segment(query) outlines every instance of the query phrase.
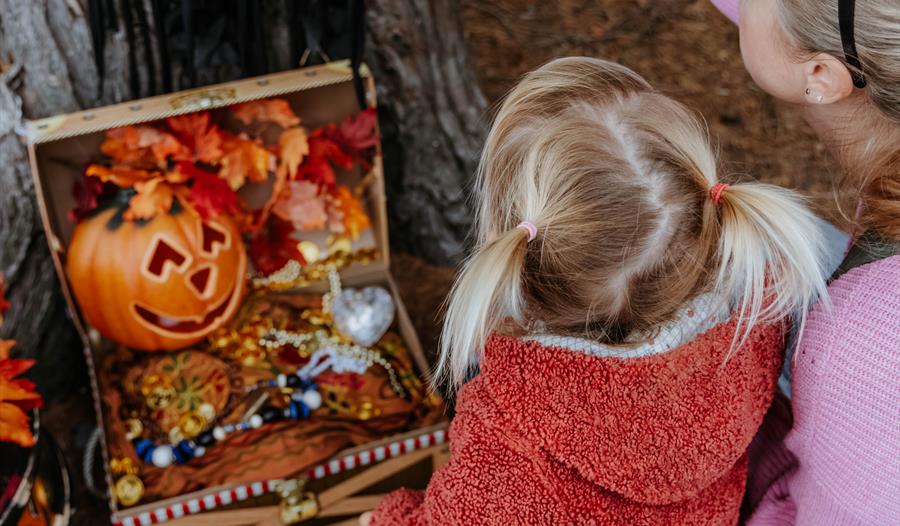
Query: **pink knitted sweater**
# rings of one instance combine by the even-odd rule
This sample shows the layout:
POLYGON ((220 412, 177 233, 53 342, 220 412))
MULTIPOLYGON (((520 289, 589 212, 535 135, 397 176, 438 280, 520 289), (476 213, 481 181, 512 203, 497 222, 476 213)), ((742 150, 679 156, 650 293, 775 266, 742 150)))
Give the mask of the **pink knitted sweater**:
POLYGON ((750 526, 780 525, 813 526, 900 525, 900 256, 894 256, 850 270, 828 287, 835 308, 830 313, 818 306, 811 311, 793 367, 793 428, 786 406, 775 405, 767 418, 762 436, 768 437, 758 468, 749 482, 747 499, 757 509, 748 522, 750 526))

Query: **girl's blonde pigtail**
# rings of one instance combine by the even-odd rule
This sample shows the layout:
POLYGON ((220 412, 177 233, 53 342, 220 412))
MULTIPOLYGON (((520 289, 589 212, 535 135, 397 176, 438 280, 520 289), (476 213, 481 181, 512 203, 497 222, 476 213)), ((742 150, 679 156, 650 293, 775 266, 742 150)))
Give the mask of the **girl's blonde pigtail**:
POLYGON ((507 318, 524 324, 523 314, 522 271, 525 253, 530 234, 527 229, 520 227, 508 231, 477 249, 466 262, 450 293, 446 318, 440 342, 440 355, 434 377, 435 386, 449 385, 456 387, 463 383, 475 365, 489 335, 507 318))
POLYGON ((802 323, 811 304, 818 300, 827 301, 824 239, 815 217, 795 192, 772 185, 757 183, 742 183, 729 186, 715 185, 711 190, 710 206, 717 206, 720 225, 719 251, 720 263, 715 283, 716 290, 724 297, 734 299, 739 320, 739 329, 735 336, 735 349, 744 342, 755 324, 779 320, 792 315, 800 317, 802 323))

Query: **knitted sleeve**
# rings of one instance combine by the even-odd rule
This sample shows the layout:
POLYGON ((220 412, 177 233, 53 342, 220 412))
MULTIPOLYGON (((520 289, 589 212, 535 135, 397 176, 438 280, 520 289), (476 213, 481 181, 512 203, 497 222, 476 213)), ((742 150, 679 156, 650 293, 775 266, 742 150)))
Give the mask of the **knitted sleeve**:
POLYGON ((797 467, 772 482, 749 525, 783 525, 787 517, 796 517, 791 523, 798 526, 834 524, 848 525, 893 524, 900 515, 900 430, 900 329, 900 257, 892 257, 850 270, 829 287, 833 309, 817 306, 811 311, 794 364, 793 406, 794 424, 784 443, 797 460, 797 467))

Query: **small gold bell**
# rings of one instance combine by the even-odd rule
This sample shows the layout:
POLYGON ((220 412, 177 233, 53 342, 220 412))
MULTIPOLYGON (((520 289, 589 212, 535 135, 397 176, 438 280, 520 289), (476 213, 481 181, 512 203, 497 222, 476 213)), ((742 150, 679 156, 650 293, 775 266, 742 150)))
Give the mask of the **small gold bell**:
POLYGON ((298 480, 289 480, 282 483, 279 493, 281 497, 280 514, 281 523, 287 526, 296 524, 316 517, 319 511, 319 506, 314 494, 310 492, 304 492, 307 480, 302 479, 298 480))

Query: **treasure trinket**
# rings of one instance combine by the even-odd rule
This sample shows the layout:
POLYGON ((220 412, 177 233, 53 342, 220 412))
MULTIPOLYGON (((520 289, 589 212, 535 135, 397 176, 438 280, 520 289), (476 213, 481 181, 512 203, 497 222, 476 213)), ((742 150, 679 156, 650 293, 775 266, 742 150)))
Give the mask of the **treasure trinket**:
POLYGON ((330 290, 323 302, 326 311, 331 314, 334 325, 341 333, 350 338, 358 345, 366 347, 373 345, 385 334, 393 322, 395 311, 393 299, 388 291, 381 287, 367 287, 363 289, 350 289, 342 290, 340 277, 336 269, 330 268, 328 273, 330 290))
POLYGON ((335 326, 339 331, 352 339, 361 346, 370 346, 377 342, 388 329, 393 321, 395 310, 394 302, 390 294, 382 287, 367 287, 361 290, 355 289, 345 289, 334 300, 331 306, 331 312, 335 326))
POLYGON ((283 525, 293 525, 303 521, 311 519, 317 516, 319 511, 319 506, 314 494, 310 492, 304 492, 306 482, 305 478, 300 480, 290 480, 284 481, 279 489, 279 494, 281 498, 280 513, 280 518, 283 525))
POLYGON ((111 207, 81 221, 76 227, 67 252, 66 269, 74 295, 86 320, 106 338, 131 348, 152 351, 179 349, 200 341, 230 319, 240 306, 245 289, 246 253, 238 225, 226 215, 204 219, 194 209, 178 204, 165 214, 161 214, 148 221, 122 221, 119 208, 111 207))
POLYGON ((115 484, 115 496, 118 503, 123 506, 132 506, 138 503, 143 496, 144 492, 144 485, 140 478, 133 474, 126 474, 117 480, 115 484))

